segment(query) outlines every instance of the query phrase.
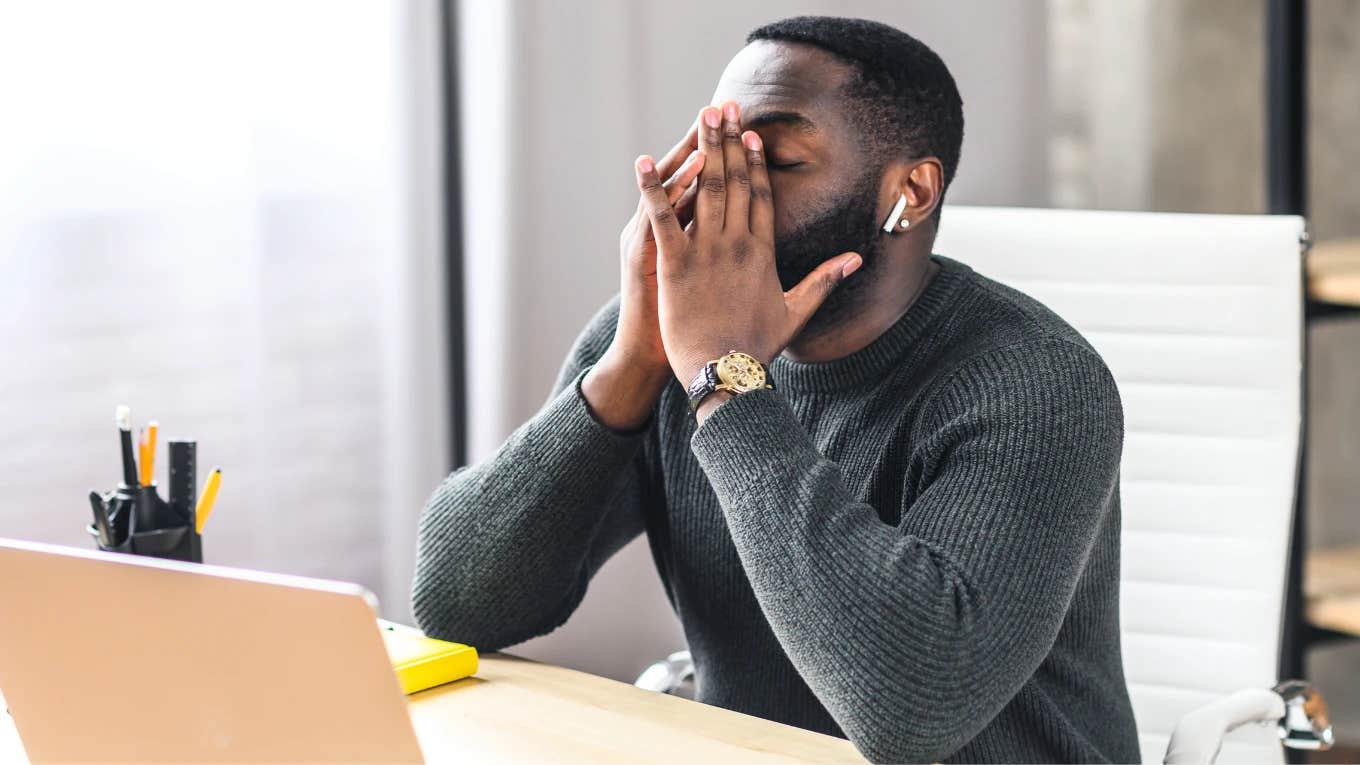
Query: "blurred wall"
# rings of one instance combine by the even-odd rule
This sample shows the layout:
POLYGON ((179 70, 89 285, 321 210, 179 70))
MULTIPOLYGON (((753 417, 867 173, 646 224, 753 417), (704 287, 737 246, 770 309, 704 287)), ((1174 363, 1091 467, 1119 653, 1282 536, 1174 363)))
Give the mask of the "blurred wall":
POLYGON ((1347 237, 1360 237, 1360 183, 1356 183, 1356 172, 1360 165, 1360 90, 1357 86, 1357 75, 1360 71, 1360 4, 1352 0, 1310 0, 1308 38, 1310 47, 1308 81, 1310 106, 1308 123, 1310 195, 1310 222, 1316 241, 1347 237))
MULTIPOLYGON (((750 29, 777 18, 805 13, 865 16, 896 25, 930 44, 949 64, 964 98, 967 127, 961 169, 949 195, 953 203, 1043 205, 1048 201, 1046 154, 1047 109, 1046 16, 1044 0, 925 2, 881 1, 736 3, 702 0, 680 4, 662 2, 513 0, 503 3, 463 2, 459 18, 468 301, 471 460, 482 459, 543 403, 561 359, 584 322, 618 288, 618 234, 636 205, 631 162, 640 153, 660 154, 678 140, 710 96, 721 72, 750 29)), ((638 539, 601 570, 576 616, 561 630, 517 648, 516 652, 630 681, 647 664, 684 644, 664 596, 644 542, 638 539)))
POLYGON ((1061 207, 1213 213, 1264 213, 1264 6, 1262 0, 1049 0, 1052 134, 1048 157, 1052 174, 1052 205, 1061 207))

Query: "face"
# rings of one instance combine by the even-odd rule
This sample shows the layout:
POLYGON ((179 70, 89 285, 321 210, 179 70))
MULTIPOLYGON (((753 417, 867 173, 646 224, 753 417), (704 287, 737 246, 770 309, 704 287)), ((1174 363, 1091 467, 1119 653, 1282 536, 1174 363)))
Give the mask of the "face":
POLYGON ((712 103, 734 100, 740 105, 743 127, 758 132, 764 144, 773 196, 777 267, 784 289, 791 288, 825 260, 853 249, 865 259, 860 272, 833 293, 804 331, 816 331, 842 319, 855 302, 856 294, 869 284, 881 263, 878 204, 883 168, 869 158, 845 112, 840 88, 851 73, 850 66, 811 46, 757 40, 738 53, 723 72, 712 103))

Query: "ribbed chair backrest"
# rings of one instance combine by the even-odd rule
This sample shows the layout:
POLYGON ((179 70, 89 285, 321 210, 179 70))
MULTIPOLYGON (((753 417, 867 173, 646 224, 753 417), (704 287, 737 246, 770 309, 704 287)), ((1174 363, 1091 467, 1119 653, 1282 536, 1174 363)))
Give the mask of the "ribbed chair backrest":
MULTIPOLYGON (((1104 357, 1118 383, 1125 409, 1126 437, 1122 465, 1122 551, 1121 612, 1123 660, 1138 726, 1144 763, 1161 763, 1170 734, 1181 715, 1226 693, 1276 683, 1301 421, 1302 308, 1301 217, 1204 215, 946 206, 935 250, 1040 300, 1078 329, 1104 357)), ((1271 729, 1248 725, 1226 738, 1219 762, 1283 762, 1279 741, 1271 729)))

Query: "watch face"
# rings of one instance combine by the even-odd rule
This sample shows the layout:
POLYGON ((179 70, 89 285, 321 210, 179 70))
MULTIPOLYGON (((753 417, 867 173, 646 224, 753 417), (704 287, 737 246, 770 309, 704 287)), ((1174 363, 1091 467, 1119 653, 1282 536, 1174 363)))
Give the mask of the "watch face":
POLYGON ((716 367, 720 380, 733 388, 738 392, 744 392, 763 387, 766 382, 766 375, 763 366, 753 357, 747 354, 738 352, 731 352, 718 359, 716 367))

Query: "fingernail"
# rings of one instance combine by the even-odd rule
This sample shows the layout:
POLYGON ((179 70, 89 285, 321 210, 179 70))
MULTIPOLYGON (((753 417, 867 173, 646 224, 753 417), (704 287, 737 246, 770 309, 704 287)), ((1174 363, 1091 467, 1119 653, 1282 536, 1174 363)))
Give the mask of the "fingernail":
POLYGON ((724 115, 727 120, 734 123, 738 121, 739 117, 739 112, 737 104, 730 101, 724 104, 723 109, 724 115))
POLYGON ((761 148, 761 140, 758 134, 753 131, 748 131, 743 136, 744 145, 750 150, 755 151, 759 151, 761 148))
POLYGON ((654 164, 652 159, 648 156, 644 155, 638 159, 637 164, 638 169, 643 173, 646 174, 650 173, 654 171, 654 164))
POLYGON ((708 127, 712 128, 716 128, 720 126, 722 117, 718 109, 711 107, 707 107, 704 111, 703 118, 708 127))
POLYGON ((858 269, 862 264, 862 258, 857 255, 848 260, 843 267, 842 276, 847 277, 858 269))

